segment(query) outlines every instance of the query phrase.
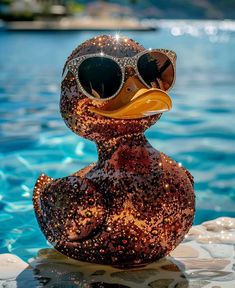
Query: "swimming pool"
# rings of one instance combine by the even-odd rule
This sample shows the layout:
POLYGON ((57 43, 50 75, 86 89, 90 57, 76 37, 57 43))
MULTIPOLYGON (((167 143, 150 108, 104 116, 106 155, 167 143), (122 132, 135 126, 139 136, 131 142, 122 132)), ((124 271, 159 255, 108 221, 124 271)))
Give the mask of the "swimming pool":
MULTIPOLYGON (((9 252, 14 253, 26 259, 35 254, 38 248, 47 246, 46 241, 39 229, 35 219, 31 200, 33 186, 38 175, 43 172, 54 178, 65 176, 95 161, 97 156, 95 144, 73 134, 65 125, 59 113, 60 76, 65 59, 78 44, 97 33, 63 32, 12 33, 1 31, 0 36, 0 205, 0 253, 9 252)), ((176 85, 170 93, 173 101, 173 110, 169 113, 165 113, 157 124, 149 129, 146 134, 152 145, 180 162, 191 171, 195 178, 195 187, 197 198, 196 224, 220 216, 235 216, 235 76, 235 33, 234 22, 207 22, 161 21, 161 30, 154 32, 135 32, 125 34, 141 43, 147 48, 167 48, 175 50, 178 55, 176 85)))

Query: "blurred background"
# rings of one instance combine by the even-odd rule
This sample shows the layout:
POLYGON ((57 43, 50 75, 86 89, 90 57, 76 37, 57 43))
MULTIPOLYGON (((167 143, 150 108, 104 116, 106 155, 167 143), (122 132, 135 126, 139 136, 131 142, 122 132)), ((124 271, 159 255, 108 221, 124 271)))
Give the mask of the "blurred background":
POLYGON ((35 254, 39 248, 48 246, 36 223, 31 200, 34 183, 39 174, 43 172, 54 178, 66 176, 97 160, 97 156, 95 144, 72 133, 65 125, 59 113, 60 83, 62 68, 67 57, 76 46, 87 39, 100 34, 120 34, 133 38, 147 48, 165 48, 175 50, 178 56, 177 69, 177 79, 174 87, 170 92, 173 102, 172 112, 164 114, 159 122, 148 130, 146 134, 152 145, 182 163, 194 175, 197 205, 195 224, 221 216, 235 216, 235 59, 234 55, 235 43, 235 1, 230 0, 160 1, 147 0, 125 1, 62 1, 24 0, 20 1, 0 0, 0 167, 0 253, 12 252, 26 259, 35 254))

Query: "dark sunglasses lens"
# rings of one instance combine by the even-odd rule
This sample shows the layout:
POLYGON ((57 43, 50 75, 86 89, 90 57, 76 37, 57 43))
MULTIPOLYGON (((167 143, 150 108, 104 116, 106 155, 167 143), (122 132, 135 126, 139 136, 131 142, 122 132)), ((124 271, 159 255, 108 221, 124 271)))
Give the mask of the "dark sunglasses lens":
POLYGON ((164 54, 156 51, 156 52, 152 51, 142 55, 139 59, 137 64, 138 70, 140 75, 146 83, 150 86, 164 90, 167 90, 172 86, 174 78, 174 70, 173 65, 169 58, 164 54))
POLYGON ((105 99, 111 97, 117 92, 121 85, 122 81, 122 73, 121 69, 117 63, 111 59, 97 56, 98 57, 92 57, 85 60, 81 63, 78 69, 78 74, 79 80, 81 84, 85 91, 95 98, 105 99))

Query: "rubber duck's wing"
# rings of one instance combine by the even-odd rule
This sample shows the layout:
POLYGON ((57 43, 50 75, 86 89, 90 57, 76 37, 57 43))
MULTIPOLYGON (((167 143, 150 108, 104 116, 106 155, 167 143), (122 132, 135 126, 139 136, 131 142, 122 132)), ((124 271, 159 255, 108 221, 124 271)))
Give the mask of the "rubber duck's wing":
POLYGON ((101 231, 106 218, 107 211, 104 197, 93 185, 90 180, 77 176, 70 176, 52 181, 47 185, 44 186, 43 192, 36 194, 34 203, 36 203, 35 208, 39 224, 44 233, 47 237, 48 241, 52 243, 56 248, 61 247, 69 247, 78 245, 80 241, 91 238, 101 231), (40 213, 37 213, 38 209, 40 213))
POLYGON ((85 175, 93 169, 96 165, 96 163, 91 163, 93 164, 90 164, 87 166, 76 172, 71 176, 74 176, 85 177, 85 175))

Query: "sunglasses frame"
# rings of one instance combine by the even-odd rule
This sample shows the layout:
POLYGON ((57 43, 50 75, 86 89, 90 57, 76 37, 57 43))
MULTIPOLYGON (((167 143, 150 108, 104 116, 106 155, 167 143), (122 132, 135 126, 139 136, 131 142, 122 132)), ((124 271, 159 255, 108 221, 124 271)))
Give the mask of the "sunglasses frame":
POLYGON ((120 58, 111 56, 103 53, 102 52, 93 54, 88 54, 77 57, 69 61, 66 66, 64 72, 62 76, 64 80, 69 70, 73 74, 77 83, 79 90, 85 95, 89 98, 95 100, 106 101, 116 97, 123 87, 125 80, 125 68, 128 66, 133 68, 136 74, 143 84, 148 88, 153 88, 147 84, 141 76, 138 70, 138 61, 140 57, 146 54, 153 52, 157 52, 162 54, 168 58, 173 66, 174 76, 173 80, 170 87, 164 91, 169 91, 173 86, 175 82, 176 66, 176 59, 177 57, 175 52, 171 50, 165 49, 150 49, 148 50, 144 50, 137 54, 132 57, 124 57, 120 58), (102 57, 110 59, 114 61, 118 65, 120 69, 122 74, 122 78, 121 83, 119 89, 115 93, 115 94, 107 98, 97 98, 90 94, 85 90, 80 82, 78 74, 78 68, 84 60, 94 57, 102 57))

